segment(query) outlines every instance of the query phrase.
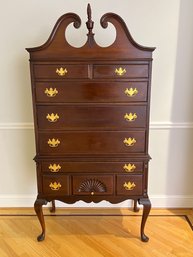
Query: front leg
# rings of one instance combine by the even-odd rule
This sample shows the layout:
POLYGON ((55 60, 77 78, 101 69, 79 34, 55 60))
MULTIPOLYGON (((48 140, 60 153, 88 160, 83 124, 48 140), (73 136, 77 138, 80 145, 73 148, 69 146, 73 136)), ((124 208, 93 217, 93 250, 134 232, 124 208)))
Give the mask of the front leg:
POLYGON ((151 203, 149 199, 147 198, 141 198, 143 199, 139 199, 138 203, 143 205, 143 212, 141 224, 141 240, 144 242, 148 242, 149 238, 145 235, 144 230, 147 219, 151 208, 151 203))
POLYGON ((42 209, 42 205, 48 204, 46 203, 48 202, 44 199, 37 199, 34 204, 34 208, 37 216, 41 225, 42 231, 42 232, 37 238, 38 241, 43 241, 45 237, 45 223, 42 209))

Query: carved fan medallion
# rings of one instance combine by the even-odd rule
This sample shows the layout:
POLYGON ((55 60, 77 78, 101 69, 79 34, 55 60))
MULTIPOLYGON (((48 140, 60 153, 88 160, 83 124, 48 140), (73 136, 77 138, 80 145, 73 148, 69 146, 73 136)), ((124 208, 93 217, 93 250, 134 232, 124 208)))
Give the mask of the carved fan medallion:
POLYGON ((96 179, 88 179, 84 181, 83 181, 79 187, 78 191, 81 192, 106 192, 107 190, 106 191, 106 186, 100 181, 96 179))

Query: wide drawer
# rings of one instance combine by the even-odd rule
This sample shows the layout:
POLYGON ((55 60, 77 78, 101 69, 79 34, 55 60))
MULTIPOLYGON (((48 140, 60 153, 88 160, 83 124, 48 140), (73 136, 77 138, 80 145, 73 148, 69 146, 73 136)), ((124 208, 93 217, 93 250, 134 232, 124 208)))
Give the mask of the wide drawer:
POLYGON ((101 83, 94 82, 90 83, 84 82, 79 82, 73 81, 75 82, 64 81, 66 82, 36 82, 35 86, 36 98, 37 102, 46 102, 54 103, 58 102, 71 103, 75 102, 78 103, 87 102, 91 103, 97 102, 101 103, 105 102, 109 103, 110 102, 116 103, 121 102, 126 102, 147 101, 147 82, 133 81, 123 82, 101 83))
POLYGON ((59 64, 35 64, 34 67, 34 73, 35 79, 66 79, 71 78, 69 79, 84 78, 88 78, 88 65, 79 65, 59 64))
POLYGON ((141 161, 136 161, 114 162, 93 162, 87 161, 89 162, 79 161, 73 161, 69 162, 59 161, 56 158, 55 160, 45 161, 41 162, 41 171, 47 173, 53 174, 54 173, 118 173, 122 174, 133 173, 142 173, 144 168, 143 167, 143 162, 141 161))
POLYGON ((42 177, 43 181, 42 183, 43 189, 43 193, 48 194, 56 194, 69 195, 69 176, 64 175, 60 176, 53 175, 51 176, 46 176, 46 175, 42 177))
POLYGON ((105 175, 101 176, 95 175, 90 174, 92 175, 86 174, 88 175, 76 176, 72 176, 73 194, 76 195, 92 195, 90 196, 97 195, 112 195, 114 191, 114 179, 113 175, 105 175))
POLYGON ((148 65, 146 64, 132 64, 126 65, 118 64, 120 65, 115 64, 117 65, 94 65, 93 70, 93 74, 94 78, 115 78, 119 79, 132 78, 148 78, 148 65))
POLYGON ((146 106, 132 106, 128 105, 120 106, 116 106, 108 105, 104 106, 98 105, 71 105, 55 106, 37 106, 37 111, 38 127, 41 129, 57 129, 70 130, 68 129, 76 130, 80 130, 84 129, 86 130, 90 129, 101 130, 105 129, 112 130, 124 130, 131 127, 139 127, 144 128, 146 125, 146 106))
POLYGON ((133 152, 136 153, 141 153, 145 151, 145 130, 143 131, 131 131, 123 132, 107 131, 101 132, 97 131, 89 132, 80 131, 76 132, 72 131, 49 133, 39 133, 39 151, 41 155, 59 155, 76 154, 78 155, 83 154, 97 154, 101 155, 106 154, 124 154, 133 152))
POLYGON ((142 182, 143 176, 141 175, 117 175, 116 188, 116 194, 119 195, 141 195, 142 193, 142 182))

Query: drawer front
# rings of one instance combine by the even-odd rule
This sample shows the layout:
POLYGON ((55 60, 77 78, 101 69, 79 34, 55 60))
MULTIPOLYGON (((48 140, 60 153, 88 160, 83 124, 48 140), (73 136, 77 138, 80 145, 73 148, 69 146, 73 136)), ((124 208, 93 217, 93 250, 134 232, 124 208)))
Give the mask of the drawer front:
POLYGON ((41 129, 62 129, 67 130, 71 129, 76 130, 80 130, 84 129, 86 130, 90 129, 101 130, 105 129, 112 130, 124 130, 128 128, 135 127, 144 128, 146 125, 146 106, 112 106, 106 105, 108 106, 76 105, 67 105, 63 106, 38 106, 37 109, 38 127, 41 129))
POLYGON ((90 196, 99 195, 112 195, 113 193, 113 186, 114 184, 113 175, 105 175, 101 176, 95 175, 96 176, 92 175, 87 174, 89 175, 75 176, 72 177, 73 189, 73 194, 76 195, 92 195, 90 196))
POLYGON ((146 64, 140 64, 132 65, 134 64, 128 65, 123 65, 119 64, 121 65, 94 65, 94 69, 93 73, 94 78, 115 78, 119 79, 132 78, 148 78, 148 65, 146 64))
POLYGON ((117 175, 117 180, 116 187, 117 185, 116 191, 117 195, 142 195, 142 180, 143 176, 141 175, 117 175))
POLYGON ((69 177, 65 175, 59 176, 54 175, 50 176, 45 176, 47 175, 43 176, 43 193, 47 194, 68 195, 69 195, 69 177))
POLYGON ((76 132, 72 131, 73 132, 65 132, 61 133, 57 132, 53 133, 39 133, 39 146, 40 154, 44 155, 73 154, 78 154, 76 155, 85 154, 97 154, 101 155, 106 154, 116 154, 120 153, 124 154, 132 152, 137 153, 141 153, 145 151, 145 131, 114 132, 108 131, 102 132, 96 131, 90 132, 86 132, 80 131, 76 132))
POLYGON ((34 75, 36 79, 47 79, 45 78, 54 79, 66 79, 71 78, 69 79, 84 78, 88 78, 88 65, 82 65, 56 64, 51 65, 51 64, 45 65, 47 64, 37 64, 35 65, 34 66, 34 75))
POLYGON ((136 161, 114 162, 89 162, 91 161, 85 162, 79 162, 75 161, 69 162, 60 161, 56 160, 52 160, 48 162, 42 162, 41 164, 41 168, 42 172, 53 174, 54 173, 121 173, 119 174, 142 173, 143 171, 143 162, 141 161, 136 161))
POLYGON ((36 82, 35 87, 36 97, 36 101, 39 102, 54 103, 59 102, 70 103, 77 102, 75 103, 89 102, 110 103, 124 102, 147 101, 147 82, 133 82, 131 81, 127 82, 97 83, 95 82, 91 83, 85 83, 71 82, 64 81, 66 82, 36 82))

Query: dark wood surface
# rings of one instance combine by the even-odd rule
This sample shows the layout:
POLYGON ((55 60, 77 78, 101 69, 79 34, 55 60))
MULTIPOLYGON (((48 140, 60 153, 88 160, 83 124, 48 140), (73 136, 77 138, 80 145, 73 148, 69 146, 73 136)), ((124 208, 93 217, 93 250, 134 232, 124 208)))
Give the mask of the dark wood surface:
POLYGON ((114 43, 108 47, 101 47, 95 43, 93 30, 94 22, 92 21, 90 4, 87 7, 88 20, 86 24, 88 31, 87 40, 83 46, 78 48, 69 45, 65 37, 65 29, 71 22, 77 30, 81 24, 80 17, 73 13, 64 14, 57 22, 47 42, 41 46, 27 49, 30 54, 30 62, 34 119, 35 129, 36 151, 37 176, 38 194, 34 207, 42 227, 42 232, 37 241, 42 241, 45 236, 45 227, 42 206, 51 200, 55 211, 54 199, 69 203, 73 203, 79 200, 87 202, 98 202, 106 200, 112 203, 117 203, 129 199, 134 199, 134 210, 137 211, 137 201, 144 206, 144 210, 141 227, 141 241, 149 241, 143 230, 151 207, 147 192, 148 164, 150 158, 148 154, 149 118, 151 72, 152 53, 154 48, 145 47, 136 43, 130 34, 124 21, 116 14, 108 13, 101 18, 101 27, 106 28, 110 22, 114 25, 117 34, 114 43))
POLYGON ((131 103, 129 102, 136 103, 134 102, 141 103, 147 101, 147 87, 148 81, 131 81, 131 80, 119 82, 115 82, 103 81, 97 82, 96 80, 85 82, 81 81, 79 82, 75 81, 71 82, 65 81, 65 83, 63 82, 54 81, 36 82, 34 86, 35 94, 37 103, 52 103, 56 104, 63 103, 131 103))
POLYGON ((122 162, 114 162, 116 161, 110 162, 108 159, 106 162, 98 161, 96 160, 95 162, 91 161, 82 161, 64 162, 64 160, 60 160, 56 159, 55 160, 43 161, 41 163, 41 171, 47 173, 51 174, 56 173, 60 174, 61 173, 114 173, 118 174, 137 173, 142 173, 144 168, 144 163, 141 161, 131 161, 133 160, 122 162))
POLYGON ((45 105, 37 106, 37 111, 38 125, 39 129, 49 129, 56 130, 60 129, 65 130, 86 130, 90 129, 99 130, 125 130, 133 127, 138 128, 146 128, 146 117, 147 109, 145 105, 140 106, 122 105, 101 105, 97 104, 91 105, 80 105, 70 104, 72 105, 49 106, 51 105, 43 106, 45 105))
POLYGON ((42 155, 55 155, 81 154, 89 155, 96 154, 100 155, 107 154, 111 154, 115 155, 120 153, 125 154, 132 152, 143 153, 145 150, 145 131, 137 131, 131 130, 133 131, 78 131, 48 132, 41 132, 38 134, 39 138, 38 147, 39 145, 39 153, 42 155), (123 142, 130 138, 137 142, 132 144, 134 145, 128 146, 123 142), (54 147, 49 144, 49 140, 53 142, 58 140, 58 145, 54 147))

